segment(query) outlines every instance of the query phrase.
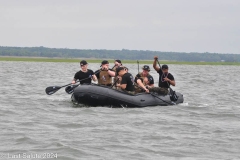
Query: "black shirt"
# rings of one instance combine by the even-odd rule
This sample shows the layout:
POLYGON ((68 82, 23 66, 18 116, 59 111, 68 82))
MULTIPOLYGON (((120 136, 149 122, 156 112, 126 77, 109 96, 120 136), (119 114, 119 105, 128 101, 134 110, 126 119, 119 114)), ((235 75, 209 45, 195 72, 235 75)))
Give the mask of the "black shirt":
POLYGON ((165 88, 169 88, 170 84, 169 82, 164 81, 165 76, 166 77, 171 80, 174 80, 174 78, 172 74, 170 73, 165 74, 167 75, 163 74, 163 73, 161 69, 156 73, 159 73, 159 81, 158 86, 161 87, 165 88))
POLYGON ((133 76, 129 73, 125 73, 122 77, 121 85, 122 84, 127 84, 125 90, 128 91, 134 91, 134 80, 133 76))
POLYGON ((91 76, 95 74, 94 73, 92 70, 88 69, 87 72, 82 72, 81 70, 76 73, 74 77, 75 80, 80 80, 80 84, 87 83, 89 83, 90 85, 91 81, 91 76))

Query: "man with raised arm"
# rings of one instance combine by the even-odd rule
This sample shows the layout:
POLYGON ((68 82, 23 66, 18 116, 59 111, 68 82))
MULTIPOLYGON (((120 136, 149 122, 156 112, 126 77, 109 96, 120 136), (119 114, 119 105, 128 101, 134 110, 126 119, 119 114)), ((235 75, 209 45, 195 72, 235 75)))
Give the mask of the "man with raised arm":
POLYGON ((112 77, 116 76, 115 75, 115 72, 111 69, 109 69, 109 62, 107 60, 103 60, 100 67, 101 67, 101 69, 96 71, 95 72, 96 76, 98 80, 98 84, 102 85, 111 86, 112 86, 112 77))
POLYGON ((162 65, 162 68, 161 66, 157 66, 158 57, 156 56, 154 57, 153 68, 156 70, 159 75, 159 81, 158 85, 161 89, 164 94, 167 94, 168 93, 168 89, 170 86, 170 85, 174 86, 176 85, 174 77, 171 73, 168 72, 169 70, 168 66, 166 64, 162 65))

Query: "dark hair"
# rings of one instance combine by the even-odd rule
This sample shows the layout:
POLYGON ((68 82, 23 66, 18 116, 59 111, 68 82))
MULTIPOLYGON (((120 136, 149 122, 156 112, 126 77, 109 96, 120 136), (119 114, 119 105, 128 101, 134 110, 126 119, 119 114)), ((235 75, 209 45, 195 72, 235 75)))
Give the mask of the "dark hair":
POLYGON ((104 64, 108 64, 110 63, 106 60, 103 60, 101 64, 103 65, 104 64))
POLYGON ((117 62, 121 64, 122 64, 121 61, 122 60, 114 60, 117 62))
POLYGON ((110 63, 106 60, 104 60, 101 62, 101 66, 100 67, 105 64, 109 64, 110 63))
POLYGON ((118 67, 116 70, 116 75, 118 75, 118 74, 121 70, 125 70, 125 68, 123 67, 118 67))

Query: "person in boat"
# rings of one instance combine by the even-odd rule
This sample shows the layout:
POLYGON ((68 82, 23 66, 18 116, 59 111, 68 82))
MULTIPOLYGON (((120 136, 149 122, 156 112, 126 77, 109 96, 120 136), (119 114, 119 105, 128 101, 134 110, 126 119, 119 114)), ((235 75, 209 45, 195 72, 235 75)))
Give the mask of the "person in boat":
POLYGON ((113 71, 117 72, 116 71, 116 69, 120 67, 123 67, 121 60, 118 60, 118 59, 114 61, 114 64, 113 71))
POLYGON ((159 81, 158 86, 162 92, 162 93, 166 94, 168 93, 168 89, 170 86, 170 85, 174 86, 176 85, 174 77, 171 73, 168 72, 169 70, 168 66, 165 64, 161 66, 163 67, 159 66, 159 68, 156 63, 157 63, 158 58, 156 55, 154 58, 153 67, 157 72, 159 75, 159 81))
POLYGON ((135 94, 134 81, 134 77, 129 73, 128 73, 124 67, 120 67, 116 69, 116 75, 121 77, 122 79, 120 84, 117 84, 117 88, 118 87, 122 90, 127 92, 131 94, 135 94))
MULTIPOLYGON (((117 72, 116 71, 116 69, 120 67, 124 67, 124 68, 128 73, 128 68, 122 65, 122 64, 121 60, 118 59, 114 61, 114 64, 113 71, 117 72)), ((113 80, 115 84, 114 88, 116 89, 120 89, 117 87, 117 84, 121 84, 121 77, 116 75, 115 76, 113 79, 113 80)))
POLYGON ((96 76, 98 80, 98 84, 102 85, 111 86, 112 86, 112 77, 116 76, 115 75, 115 72, 111 69, 109 69, 109 62, 107 60, 103 60, 100 67, 101 67, 101 69, 96 71, 95 72, 96 76))
POLYGON ((88 83, 89 85, 91 82, 91 80, 96 81, 97 79, 97 78, 94 73, 91 69, 88 69, 88 65, 87 61, 84 60, 80 61, 80 66, 81 70, 75 73, 74 77, 71 83, 74 84, 75 84, 78 79, 80 82, 80 84, 88 83))
MULTIPOLYGON (((145 82, 147 82, 143 80, 148 77, 148 76, 153 78, 149 73, 150 71, 150 67, 148 65, 144 65, 142 68, 142 72, 138 73, 135 77, 135 81, 134 79, 135 85, 135 89, 136 93, 144 92, 143 91, 144 88, 144 91, 149 92, 149 91, 146 87, 145 88, 146 84, 145 82)), ((153 87, 154 85, 154 80, 152 80, 148 85, 149 87, 153 87)))
POLYGON ((136 92, 137 93, 145 92, 148 93, 153 92, 161 95, 165 95, 169 93, 167 92, 160 87, 154 87, 153 85, 149 85, 155 82, 154 81, 154 80, 152 76, 150 75, 149 75, 146 77, 142 80, 143 79, 139 79, 136 81, 141 81, 137 83, 139 84, 137 88, 135 86, 136 92))
POLYGON ((148 77, 140 78, 135 78, 135 92, 138 93, 145 92, 149 93, 149 89, 153 87, 153 85, 150 85, 152 86, 149 85, 153 83, 154 85, 154 80, 152 76, 150 75, 146 76, 148 77))
MULTIPOLYGON (((116 74, 116 69, 120 67, 123 67, 122 64, 121 60, 118 59, 114 61, 114 65, 113 70, 116 74)), ((116 85, 121 83, 121 77, 116 75, 115 76, 113 79, 114 83, 115 83, 114 88, 116 89, 120 89, 117 87, 118 86, 116 85)))

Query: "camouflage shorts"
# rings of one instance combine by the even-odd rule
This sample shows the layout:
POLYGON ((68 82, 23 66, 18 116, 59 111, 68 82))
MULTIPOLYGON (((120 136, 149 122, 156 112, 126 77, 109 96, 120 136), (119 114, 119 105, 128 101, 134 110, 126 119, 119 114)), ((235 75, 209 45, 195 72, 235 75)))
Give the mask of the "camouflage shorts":
POLYGON ((143 92, 141 88, 137 87, 135 87, 135 93, 139 93, 143 92))
POLYGON ((154 87, 149 89, 150 92, 154 92, 158 94, 165 95, 169 94, 168 93, 168 88, 154 87))
POLYGON ((137 93, 134 91, 128 91, 124 90, 119 87, 117 87, 116 90, 122 91, 128 93, 128 94, 132 94, 133 95, 137 93))
POLYGON ((134 95, 136 94, 135 91, 125 91, 129 94, 134 95))

